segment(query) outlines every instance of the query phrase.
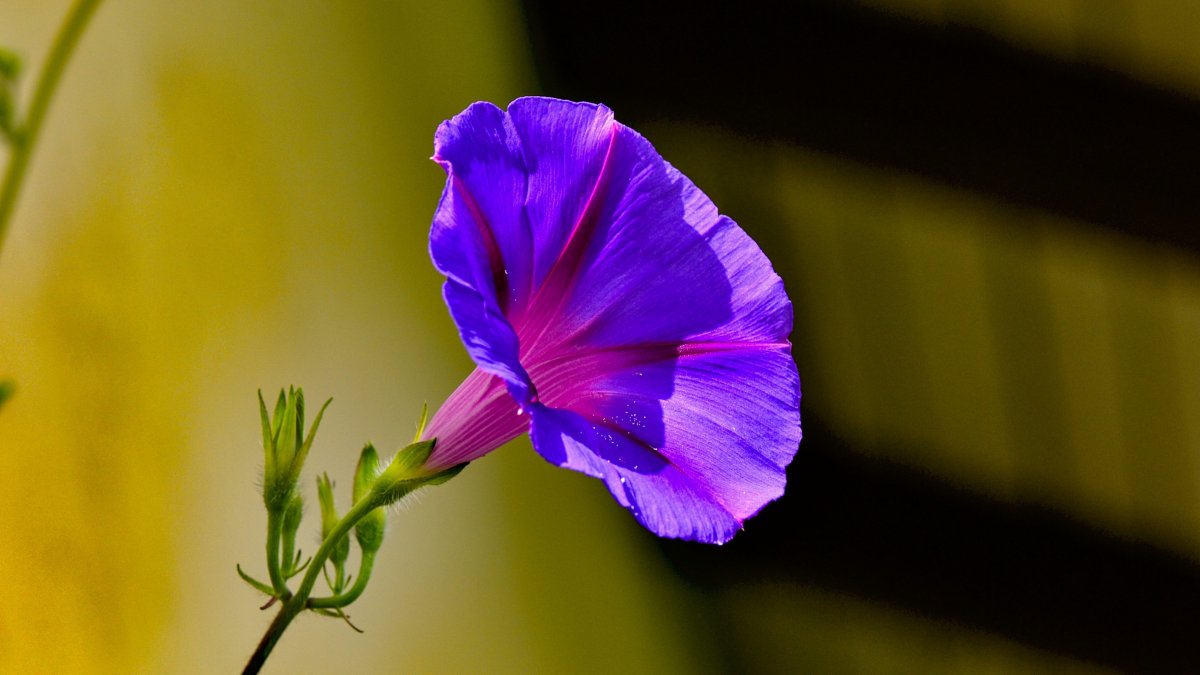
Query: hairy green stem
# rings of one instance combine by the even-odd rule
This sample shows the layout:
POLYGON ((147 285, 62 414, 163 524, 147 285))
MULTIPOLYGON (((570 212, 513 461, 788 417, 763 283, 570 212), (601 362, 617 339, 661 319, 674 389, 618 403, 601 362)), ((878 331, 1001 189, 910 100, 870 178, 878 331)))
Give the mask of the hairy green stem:
POLYGON ((66 18, 55 39, 34 91, 32 101, 25 119, 17 125, 11 137, 11 157, 0 188, 0 252, 2 250, 17 197, 29 164, 31 154, 52 98, 67 63, 82 33, 101 0, 78 0, 66 18))
POLYGON ((296 593, 287 598, 279 612, 268 628, 244 669, 242 675, 252 675, 259 672, 276 644, 293 619, 309 606, 309 597, 317 580, 330 554, 339 541, 364 517, 380 505, 379 496, 372 492, 355 504, 337 524, 315 553, 296 593))
POLYGON ((269 579, 277 597, 281 599, 286 599, 289 592, 287 585, 281 570, 280 559, 280 549, 283 515, 277 512, 268 510, 267 527, 266 552, 269 579))

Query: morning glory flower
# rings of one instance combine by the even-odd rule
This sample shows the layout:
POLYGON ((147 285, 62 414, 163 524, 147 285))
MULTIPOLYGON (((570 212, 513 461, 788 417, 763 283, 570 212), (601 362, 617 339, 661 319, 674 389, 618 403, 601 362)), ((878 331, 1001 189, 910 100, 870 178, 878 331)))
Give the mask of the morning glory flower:
POLYGON ((505 111, 487 102, 476 103, 438 127, 434 158, 448 174, 429 237, 432 263, 445 276, 444 299, 476 368, 435 414, 423 436, 437 441, 426 467, 435 471, 476 459, 528 430, 535 450, 550 463, 601 479, 618 502, 657 535, 714 543, 729 541, 747 519, 784 492, 786 470, 800 443, 799 381, 789 342, 793 311, 780 279, 758 246, 702 192, 660 156, 644 137, 616 121, 606 106, 546 98, 520 98, 505 111))

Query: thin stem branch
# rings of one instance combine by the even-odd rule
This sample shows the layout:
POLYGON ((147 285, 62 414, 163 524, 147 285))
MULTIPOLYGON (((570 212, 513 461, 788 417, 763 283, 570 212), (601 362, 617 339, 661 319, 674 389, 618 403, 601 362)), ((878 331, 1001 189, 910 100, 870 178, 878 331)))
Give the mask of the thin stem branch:
POLYGON ((11 137, 11 157, 0 188, 0 252, 3 247, 14 206, 29 164, 32 152, 54 93, 67 63, 86 25, 102 0, 78 0, 66 18, 55 39, 34 91, 32 101, 25 118, 16 128, 11 137))
POLYGON ((368 583, 376 552, 363 552, 360 563, 359 571, 354 584, 347 592, 331 596, 310 599, 306 605, 310 608, 343 608, 357 600, 365 590, 368 583))
POLYGON ((352 507, 338 523, 323 542, 314 555, 300 585, 294 595, 287 599, 279 613, 272 622, 243 670, 243 675, 253 675, 259 672, 276 644, 292 620, 302 611, 308 607, 308 601, 314 586, 330 554, 339 541, 364 517, 379 506, 377 495, 371 493, 352 507))

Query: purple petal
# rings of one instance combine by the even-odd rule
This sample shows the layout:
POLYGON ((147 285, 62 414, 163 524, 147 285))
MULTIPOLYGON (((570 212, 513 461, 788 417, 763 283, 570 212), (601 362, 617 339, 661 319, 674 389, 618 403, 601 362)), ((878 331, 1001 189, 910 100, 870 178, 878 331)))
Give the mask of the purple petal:
POLYGON ((530 269, 527 252, 531 235, 523 206, 527 185, 527 175, 520 142, 506 114, 494 105, 480 102, 472 105, 461 114, 441 124, 435 137, 435 159, 447 172, 448 176, 430 235, 431 256, 438 270, 455 283, 474 290, 486 301, 503 311, 528 289, 530 269))
POLYGON ((591 422, 571 411, 535 407, 531 435, 535 446, 551 461, 560 456, 569 460, 555 463, 602 479, 618 503, 630 510, 641 524, 659 535, 710 543, 722 543, 729 540, 743 525, 698 484, 644 445, 624 435, 620 430, 591 422))
POLYGON ((559 349, 565 341, 595 347, 678 341, 729 322, 731 286, 718 257, 704 234, 719 218, 714 207, 687 202, 683 197, 689 189, 698 194, 689 181, 662 160, 648 142, 631 130, 618 124, 585 214, 526 314, 518 322, 518 331, 529 360, 539 358, 539 350, 559 349))
POLYGON ((587 225, 586 220, 614 134, 620 126, 613 119, 612 112, 604 106, 545 98, 530 97, 515 100, 509 105, 508 114, 521 141, 528 178, 528 193, 525 200, 526 211, 534 233, 532 253, 534 287, 542 286, 551 269, 560 261, 568 241, 587 225))
MULTIPOLYGON (((762 252, 731 219, 719 215, 712 201, 662 158, 642 136, 614 121, 604 106, 540 99, 518 99, 505 114, 489 104, 476 104, 438 130, 436 158, 448 171, 446 187, 431 232, 431 256, 446 277, 445 299, 469 351, 482 370, 502 378, 519 405, 529 409, 534 448, 550 462, 603 479, 615 497, 648 528, 662 535, 710 542, 728 541, 744 521, 783 492, 784 471, 799 443, 799 380, 790 354, 791 307, 780 281, 762 252)), ((488 450, 456 449, 468 435, 460 433, 444 456, 465 461, 488 450)), ((441 412, 430 432, 459 427, 442 421, 441 412)), ((467 409, 458 405, 445 421, 459 418, 467 409)))
POLYGON ((664 348, 600 352, 565 360, 543 372, 563 384, 544 400, 548 406, 534 407, 532 432, 535 448, 552 463, 603 478, 616 499, 629 507, 646 527, 661 535, 713 542, 725 541, 741 528, 741 523, 784 492, 784 471, 800 441, 797 374, 786 344, 756 348, 736 348, 690 345, 668 350, 664 348))
POLYGON ((443 288, 443 296, 452 316, 460 331, 460 335, 469 354, 480 368, 503 379, 507 384, 514 398, 522 405, 527 404, 532 397, 530 379, 519 359, 517 338, 511 326, 494 304, 489 302, 484 295, 471 288, 448 279, 443 288))
POLYGON ((562 264, 567 241, 587 239, 578 231, 587 229, 589 209, 616 126, 607 107, 569 103, 552 99, 528 98, 513 101, 507 114, 489 103, 477 103, 439 127, 435 140, 435 158, 447 172, 447 180, 430 235, 430 253, 436 267, 448 277, 444 296, 471 355, 482 368, 506 379, 519 401, 528 402, 531 397, 512 333, 528 303, 539 295, 543 306, 555 302, 557 286, 543 283, 550 270, 558 265, 560 275, 569 273, 562 264))

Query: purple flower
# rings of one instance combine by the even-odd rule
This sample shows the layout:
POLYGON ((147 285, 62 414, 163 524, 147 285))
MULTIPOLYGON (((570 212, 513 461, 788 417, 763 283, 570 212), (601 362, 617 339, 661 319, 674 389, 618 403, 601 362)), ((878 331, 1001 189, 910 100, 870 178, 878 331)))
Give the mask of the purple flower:
POLYGON ((429 238, 432 261, 445 276, 444 300, 477 367, 432 419, 424 437, 438 439, 428 465, 435 470, 474 460, 528 430, 534 447, 547 461, 603 480, 614 497, 647 528, 662 536, 718 543, 727 542, 750 516, 784 492, 785 471, 800 443, 799 380, 790 350, 791 307, 781 281, 758 246, 639 134, 616 121, 605 106, 543 98, 522 98, 511 103, 507 112, 481 101, 438 127, 434 158, 448 173, 429 238))

